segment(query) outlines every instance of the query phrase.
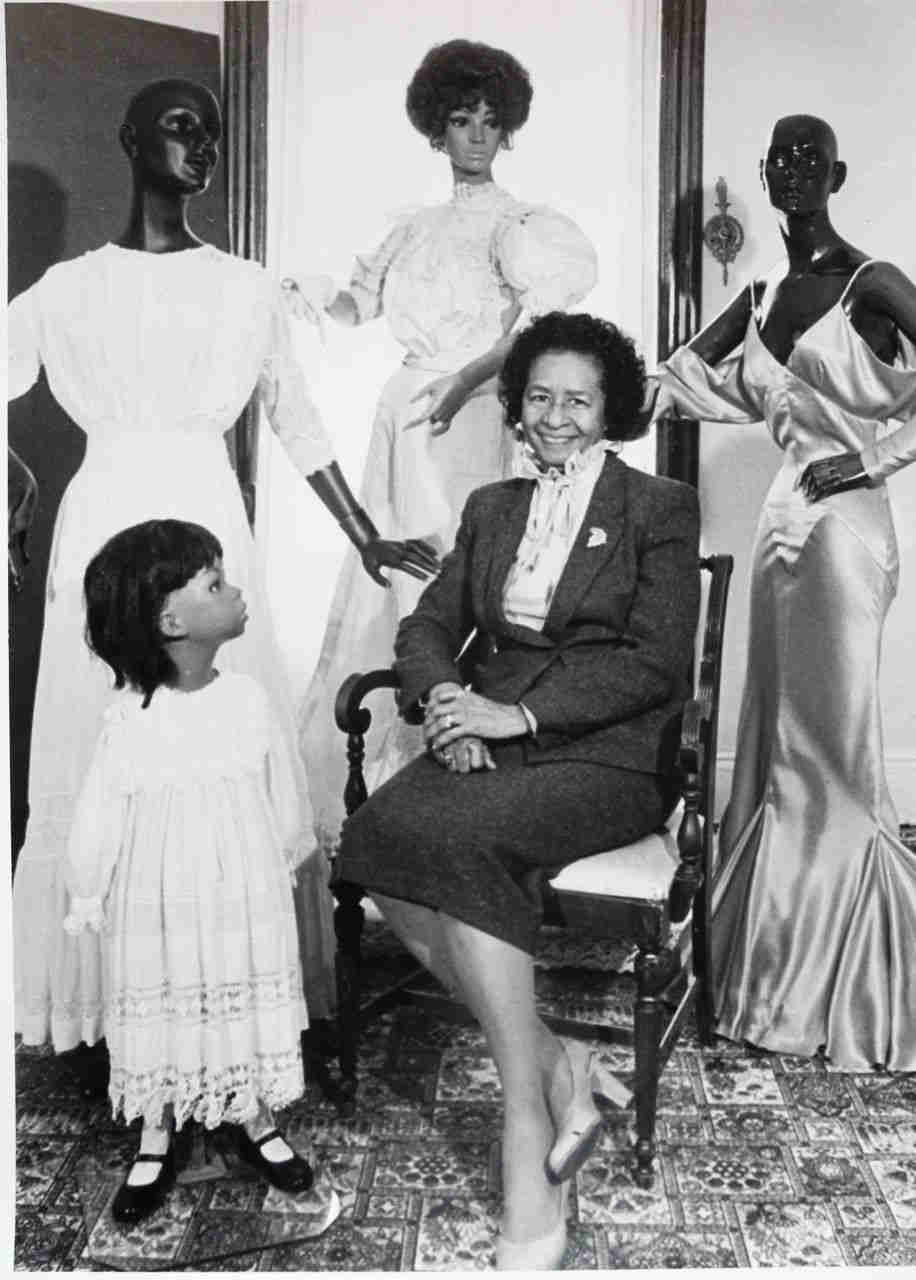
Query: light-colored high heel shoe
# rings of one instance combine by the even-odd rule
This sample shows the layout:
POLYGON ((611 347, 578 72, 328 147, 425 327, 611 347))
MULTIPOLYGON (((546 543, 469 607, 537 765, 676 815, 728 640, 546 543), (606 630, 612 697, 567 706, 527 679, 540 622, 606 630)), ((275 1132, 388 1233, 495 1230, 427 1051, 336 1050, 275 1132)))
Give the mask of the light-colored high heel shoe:
POLYGON ((566 1216, 569 1183, 564 1183, 561 1189, 559 1218, 557 1224, 549 1233, 531 1240, 517 1241, 507 1238, 501 1231, 496 1242, 496 1269, 502 1271, 557 1270, 566 1250, 567 1238, 566 1216))
POLYGON ((576 1041, 565 1042, 564 1048, 569 1061, 573 1084, 573 1093, 566 1111, 557 1123, 557 1132, 554 1144, 547 1156, 546 1167, 549 1179, 555 1182, 564 1182, 572 1177, 585 1162, 599 1140, 603 1120, 593 1098, 596 1094, 621 1109, 629 1105, 632 1096, 629 1090, 611 1073, 602 1066, 595 1051, 576 1041))

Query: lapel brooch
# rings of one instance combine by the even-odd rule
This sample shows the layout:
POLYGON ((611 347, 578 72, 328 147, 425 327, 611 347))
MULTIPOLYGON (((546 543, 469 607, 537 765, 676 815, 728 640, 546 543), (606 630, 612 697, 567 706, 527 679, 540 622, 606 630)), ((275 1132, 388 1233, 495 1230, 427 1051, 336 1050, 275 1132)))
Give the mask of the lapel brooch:
POLYGON ((587 545, 588 549, 603 546, 607 541, 607 533, 605 529, 598 527, 590 527, 587 545))

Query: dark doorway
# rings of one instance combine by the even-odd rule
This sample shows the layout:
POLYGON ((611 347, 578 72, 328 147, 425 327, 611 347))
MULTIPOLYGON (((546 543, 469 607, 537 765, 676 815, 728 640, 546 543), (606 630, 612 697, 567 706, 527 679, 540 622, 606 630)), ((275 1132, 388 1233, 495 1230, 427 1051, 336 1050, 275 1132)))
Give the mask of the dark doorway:
MULTIPOLYGON (((150 80, 175 76, 198 80, 220 96, 220 43, 217 36, 66 4, 6 3, 9 194, 9 297, 28 289, 54 262, 81 254, 119 236, 128 212, 129 172, 116 135, 129 97, 150 80)), ((23 840, 27 815, 27 771, 32 709, 44 607, 44 587, 54 519, 65 487, 81 462, 85 437, 52 398, 43 376, 30 392, 9 406, 9 442, 34 472, 41 494, 30 543, 31 561, 23 590, 10 600, 10 734, 12 847, 14 860, 23 840)), ((228 249, 224 186, 218 180, 194 207, 193 228, 204 239, 228 249)))

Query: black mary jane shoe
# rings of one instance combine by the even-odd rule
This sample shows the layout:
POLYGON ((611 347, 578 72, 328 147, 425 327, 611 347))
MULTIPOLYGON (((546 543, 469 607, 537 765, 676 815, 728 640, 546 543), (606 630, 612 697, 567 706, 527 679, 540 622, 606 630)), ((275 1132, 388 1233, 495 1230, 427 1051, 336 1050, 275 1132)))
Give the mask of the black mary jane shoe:
POLYGON ((112 1203, 111 1213, 114 1220, 125 1225, 135 1225, 153 1214, 163 1203, 175 1180, 174 1144, 170 1144, 169 1150, 162 1156, 140 1152, 135 1156, 131 1167, 136 1163, 158 1163, 161 1167, 157 1177, 149 1184, 136 1186, 128 1184, 126 1179, 119 1189, 112 1203))
POLYGON ((314 1185, 314 1174, 308 1162, 294 1151, 291 1157, 284 1161, 271 1161, 264 1156, 262 1149, 265 1144, 276 1138, 288 1143, 286 1138, 276 1129, 271 1129, 254 1141, 250 1138, 242 1126, 238 1129, 238 1153, 244 1161, 259 1172, 273 1186, 282 1192, 292 1194, 307 1191, 314 1185))

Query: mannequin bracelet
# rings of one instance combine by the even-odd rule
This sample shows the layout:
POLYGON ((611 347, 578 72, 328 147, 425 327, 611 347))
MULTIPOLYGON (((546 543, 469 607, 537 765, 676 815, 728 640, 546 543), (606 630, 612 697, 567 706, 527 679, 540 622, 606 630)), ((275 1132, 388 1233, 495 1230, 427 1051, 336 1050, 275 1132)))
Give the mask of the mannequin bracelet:
POLYGON ((368 514, 361 508, 356 508, 338 517, 338 523, 356 547, 361 550, 370 542, 378 537, 378 533, 368 514))

